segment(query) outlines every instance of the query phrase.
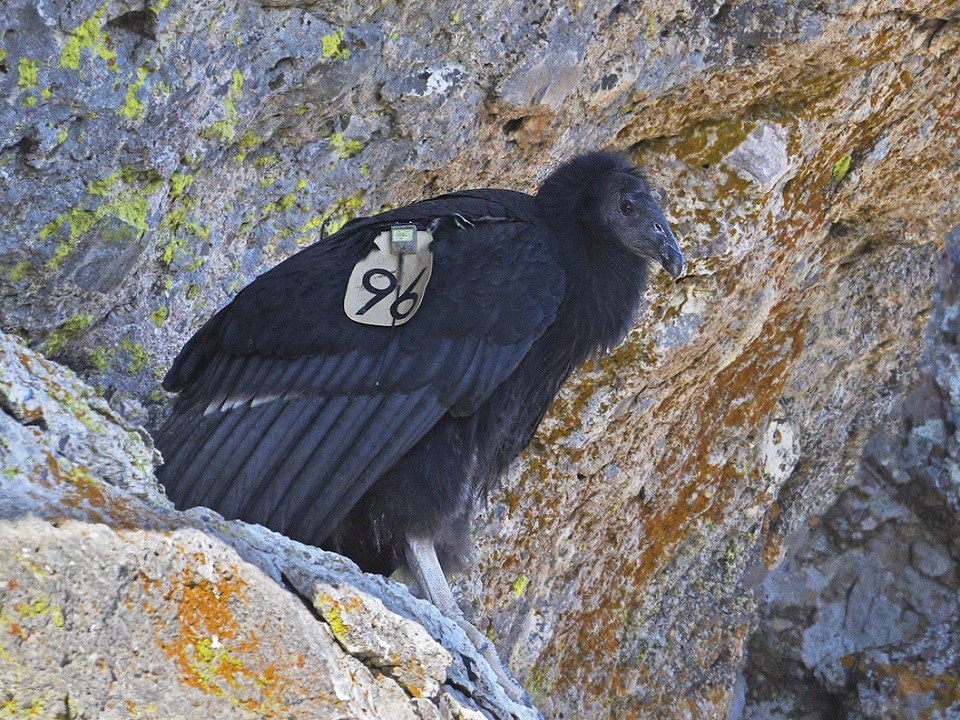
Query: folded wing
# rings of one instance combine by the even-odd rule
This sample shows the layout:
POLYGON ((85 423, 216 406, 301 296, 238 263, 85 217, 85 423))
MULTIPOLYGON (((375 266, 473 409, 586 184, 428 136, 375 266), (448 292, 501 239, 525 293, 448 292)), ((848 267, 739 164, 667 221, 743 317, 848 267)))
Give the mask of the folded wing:
POLYGON ((206 505, 229 517, 260 523, 309 543, 320 544, 379 476, 408 451, 454 405, 459 416, 474 411, 515 368, 556 315, 565 282, 555 248, 530 219, 529 197, 503 191, 482 191, 444 197, 352 223, 258 278, 213 318, 186 345, 163 382, 167 389, 181 392, 172 414, 156 438, 166 463, 158 474, 177 506, 206 505), (406 324, 392 328, 359 325, 343 314, 343 295, 352 267, 368 253, 377 234, 397 222, 412 222, 433 232, 434 271, 418 312, 406 324))

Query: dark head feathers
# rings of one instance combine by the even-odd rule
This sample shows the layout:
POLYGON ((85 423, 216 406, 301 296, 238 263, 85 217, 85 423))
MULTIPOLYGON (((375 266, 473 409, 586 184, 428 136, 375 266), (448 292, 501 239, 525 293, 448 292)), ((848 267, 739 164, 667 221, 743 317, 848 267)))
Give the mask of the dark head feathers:
POLYGON ((599 196, 609 191, 610 182, 619 175, 632 177, 639 181, 642 187, 649 192, 650 182, 623 155, 611 152, 599 151, 582 155, 567 161, 556 169, 542 184, 537 195, 539 203, 546 209, 548 218, 564 218, 563 222, 572 215, 581 217, 586 208, 596 205, 599 196))

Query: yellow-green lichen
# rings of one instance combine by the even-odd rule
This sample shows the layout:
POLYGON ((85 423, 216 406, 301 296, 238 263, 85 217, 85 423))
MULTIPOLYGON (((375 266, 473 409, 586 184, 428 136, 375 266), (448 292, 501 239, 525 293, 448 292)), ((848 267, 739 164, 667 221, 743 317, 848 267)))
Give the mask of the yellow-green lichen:
POLYGON ((335 637, 341 642, 345 642, 349 633, 349 629, 343 621, 342 617, 336 602, 332 597, 325 597, 326 603, 329 607, 323 608, 321 612, 324 618, 330 627, 335 637))
POLYGON ((106 348, 98 347, 89 352, 87 358, 91 365, 99 372, 104 372, 109 369, 116 351, 112 348, 106 348))
POLYGON ((164 247, 160 258, 162 263, 167 266, 171 265, 176 258, 181 255, 186 255, 191 254, 184 250, 189 248, 189 241, 186 239, 178 239, 172 236, 164 247))
POLYGON ((152 312, 150 316, 152 321, 159 327, 165 322, 169 314, 169 309, 165 304, 152 312))
POLYGON ((323 227, 324 219, 317 217, 318 218, 313 218, 301 227, 300 230, 301 233, 310 233, 323 227))
MULTIPOLYGON (((158 227, 162 231, 167 231, 174 232, 186 223, 188 214, 193 204, 189 202, 185 202, 184 204, 168 212, 161 220, 158 227)), ((185 201, 190 198, 184 198, 185 201)))
POLYGON ((270 203, 264 207, 263 215, 264 217, 275 211, 286 211, 296 203, 297 196, 306 186, 308 181, 305 179, 301 179, 293 191, 284 195, 275 203, 270 203))
POLYGON ((7 272, 9 282, 14 283, 24 278, 30 270, 30 265, 29 261, 21 261, 10 268, 7 272))
POLYGON ((123 351, 129 355, 131 361, 128 369, 130 373, 136 373, 144 369, 150 365, 151 361, 151 357, 141 344, 133 341, 128 338, 123 338, 118 345, 119 350, 123 351))
POLYGON ((102 28, 102 21, 108 4, 104 4, 92 16, 82 23, 70 36, 65 43, 60 55, 59 66, 76 70, 79 69, 81 51, 86 48, 104 60, 112 70, 117 71, 116 59, 117 55, 108 45, 107 37, 102 28))
POLYGON ((516 598, 520 598, 523 594, 528 584, 528 578, 525 574, 521 574, 521 575, 515 582, 513 587, 516 598))
POLYGON ((191 219, 191 212, 196 206, 196 201, 189 195, 184 194, 186 190, 195 180, 192 175, 177 174, 171 178, 170 198, 176 201, 176 206, 161 219, 159 225, 160 235, 167 235, 166 240, 158 244, 161 249, 160 262, 170 267, 178 257, 190 257, 196 255, 189 235, 205 239, 210 233, 211 228, 209 224, 202 224, 195 219, 191 219))
POLYGON ((831 178, 835 185, 840 183, 848 173, 852 162, 852 156, 848 154, 844 156, 834 164, 831 178))
POLYGON ((165 182, 155 173, 139 171, 136 167, 128 165, 113 173, 103 180, 92 183, 88 187, 89 194, 109 198, 109 202, 102 204, 97 211, 98 219, 106 215, 110 215, 143 232, 148 229, 146 218, 148 210, 148 197, 159 191, 165 182), (136 186, 139 182, 143 185, 136 186))
POLYGON ((49 600, 45 595, 41 594, 38 598, 31 603, 20 606, 19 611, 20 618, 29 618, 41 616, 51 616, 57 628, 63 629, 64 624, 64 618, 62 608, 58 606, 51 606, 49 600))
POLYGON ((38 65, 37 61, 31 60, 21 57, 18 66, 19 77, 18 82, 19 87, 26 89, 36 86, 38 81, 38 65))
POLYGON ((340 133, 333 133, 330 138, 331 145, 339 158, 346 160, 355 156, 363 150, 363 143, 357 140, 346 140, 340 133))
POLYGON ((131 120, 137 120, 143 117, 145 113, 145 105, 137 97, 137 93, 145 84, 148 73, 146 67, 139 67, 137 73, 139 78, 128 87, 124 105, 118 112, 120 116, 125 117, 131 120))
POLYGON ((359 191, 356 193, 346 198, 339 200, 332 205, 323 216, 323 222, 326 228, 327 234, 332 234, 338 231, 346 222, 357 217, 359 211, 363 205, 363 193, 359 191))
POLYGON ((236 103, 243 96, 243 76, 238 70, 234 70, 232 83, 223 102, 225 118, 214 123, 203 134, 212 135, 218 138, 223 142, 232 142, 235 136, 236 126, 239 119, 236 103))
POLYGON ((220 684, 224 676, 228 679, 232 678, 232 673, 243 668, 242 662, 232 655, 228 648, 220 643, 216 638, 200 638, 195 644, 194 662, 190 663, 190 667, 201 686, 217 695, 222 695, 224 691, 220 684))
POLYGON ((127 171, 125 167, 111 173, 101 180, 91 182, 87 187, 87 190, 90 194, 98 196, 104 196, 121 181, 121 179, 127 171))
POLYGON ((345 41, 344 30, 336 30, 335 32, 321 37, 323 55, 333 61, 344 61, 350 58, 351 52, 345 41))
POLYGON ((89 315, 78 315, 69 319, 57 328, 52 331, 43 344, 43 349, 46 354, 51 355, 55 354, 61 350, 68 342, 81 334, 93 321, 93 317, 89 315))
POLYGON ((0 707, 0 719, 13 718, 19 719, 28 718, 44 718, 49 717, 48 709, 40 698, 35 698, 21 702, 15 695, 5 700, 0 707))
POLYGON ((184 227, 186 232, 190 233, 203 240, 207 238, 211 231, 211 224, 202 225, 196 222, 188 222, 184 227))
POLYGON ((257 147, 263 142, 264 138, 251 131, 247 131, 240 139, 238 143, 240 150, 235 159, 235 163, 241 163, 247 158, 248 152, 257 147))
POLYGON ((52 259, 45 264, 47 269, 53 271, 59 270, 64 260, 72 253, 74 244, 77 238, 92 228, 98 220, 97 213, 80 208, 76 208, 45 224, 41 230, 39 236, 41 240, 50 238, 58 235, 64 225, 69 225, 69 237, 60 243, 55 250, 52 259))
POLYGON ((180 197, 186 188, 193 184, 195 178, 193 175, 176 172, 169 178, 170 194, 170 199, 176 199, 180 197))
POLYGON ((261 168, 280 163, 280 158, 276 155, 265 155, 256 159, 254 163, 256 167, 261 168))
POLYGON ((59 269, 64 259, 69 256, 78 237, 88 231, 98 222, 106 217, 114 217, 138 231, 138 236, 147 230, 148 196, 157 191, 162 183, 150 173, 141 173, 134 168, 127 166, 90 185, 86 189, 91 196, 106 198, 95 210, 75 208, 46 223, 40 231, 40 239, 45 239, 59 235, 64 225, 70 225, 69 237, 60 244, 46 267, 54 271, 59 269), (142 182, 141 175, 148 180, 143 187, 128 187, 137 181, 142 182))

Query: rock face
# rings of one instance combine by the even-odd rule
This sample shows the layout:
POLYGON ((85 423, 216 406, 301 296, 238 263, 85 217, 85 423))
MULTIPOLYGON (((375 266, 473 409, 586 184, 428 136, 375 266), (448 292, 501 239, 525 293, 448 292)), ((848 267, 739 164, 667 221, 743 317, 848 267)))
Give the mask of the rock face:
POLYGON ((0 616, 0 690, 5 717, 91 717, 343 718, 478 719, 484 717, 534 719, 540 714, 512 703, 496 683, 495 675, 458 626, 398 584, 363 573, 342 557, 294 543, 258 526, 222 521, 205 511, 178 513, 165 498, 152 476, 153 446, 143 431, 127 423, 71 373, 36 355, 10 336, 0 335, 0 616))
MULTIPOLYGON (((620 349, 589 364, 560 397, 537 438, 478 522, 478 567, 459 581, 459 595, 549 717, 816 717, 840 707, 851 717, 947 717, 956 712, 957 532, 956 255, 941 263, 948 234, 960 224, 960 3, 851 0, 822 2, 651 0, 646 2, 342 4, 264 0, 218 6, 172 0, 87 2, 7 0, 0 13, 0 327, 75 369, 130 420, 153 423, 167 401, 157 381, 188 334, 253 276, 355 215, 469 185, 526 189, 559 160, 585 148, 618 148, 637 158, 666 193, 668 212, 691 262, 678 285, 655 280, 634 331, 620 349)), ((45 442, 54 416, 4 389, 4 490, 21 510, 3 513, 4 562, 19 584, 2 597, 5 615, 27 609, 16 661, 35 669, 53 633, 71 631, 59 673, 32 674, 14 664, 9 676, 51 708, 64 693, 108 715, 110 687, 132 687, 150 677, 187 679, 181 705, 210 713, 215 697, 241 715, 276 701, 309 714, 385 707, 389 695, 425 717, 416 684, 434 709, 492 701, 466 700, 471 672, 440 671, 444 656, 397 618, 384 622, 421 649, 404 672, 385 671, 382 641, 338 629, 343 606, 424 619, 384 598, 384 582, 352 575, 359 601, 322 570, 337 560, 283 543, 304 573, 278 569, 237 526, 172 513, 149 481, 150 450, 101 402, 86 394, 79 414, 117 439, 45 442), (83 632, 121 646, 130 635, 110 634, 107 603, 88 601, 89 619, 67 617, 64 592, 99 584, 112 604, 178 626, 192 649, 130 644, 137 672, 105 680, 83 632), (221 604, 233 618, 248 598, 269 604, 283 628, 265 631, 257 613, 230 627, 212 624, 221 604), (293 651, 274 662, 243 656, 252 635, 293 651), (21 548, 42 547, 59 579, 47 580, 21 548), (365 668, 377 692, 344 685, 342 668, 365 668), (327 619, 290 600, 283 576, 327 619), (302 682, 327 671, 330 685, 302 682)), ((6 356, 40 373, 60 373, 20 348, 6 356)))
POLYGON ((960 230, 950 233, 922 359, 923 374, 901 404, 899 429, 874 436, 866 449, 863 468, 800 543, 798 551, 765 579, 760 594, 765 600, 760 627, 752 637, 744 677, 743 718, 867 717, 948 718, 960 716, 960 636, 960 511, 960 449, 955 431, 960 415, 960 230))

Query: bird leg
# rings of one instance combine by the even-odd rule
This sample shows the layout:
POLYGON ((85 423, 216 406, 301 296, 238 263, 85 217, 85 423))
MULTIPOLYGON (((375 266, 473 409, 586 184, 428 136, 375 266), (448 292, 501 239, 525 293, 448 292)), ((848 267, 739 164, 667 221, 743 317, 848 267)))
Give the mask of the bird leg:
POLYGON ((406 540, 405 559, 419 586, 429 601, 447 617, 455 621, 465 632, 480 653, 490 664, 504 690, 513 701, 532 708, 532 703, 524 688, 511 677, 501 661, 493 644, 475 627, 465 618, 455 599, 438 560, 434 544, 429 538, 417 538, 408 536, 406 540))

